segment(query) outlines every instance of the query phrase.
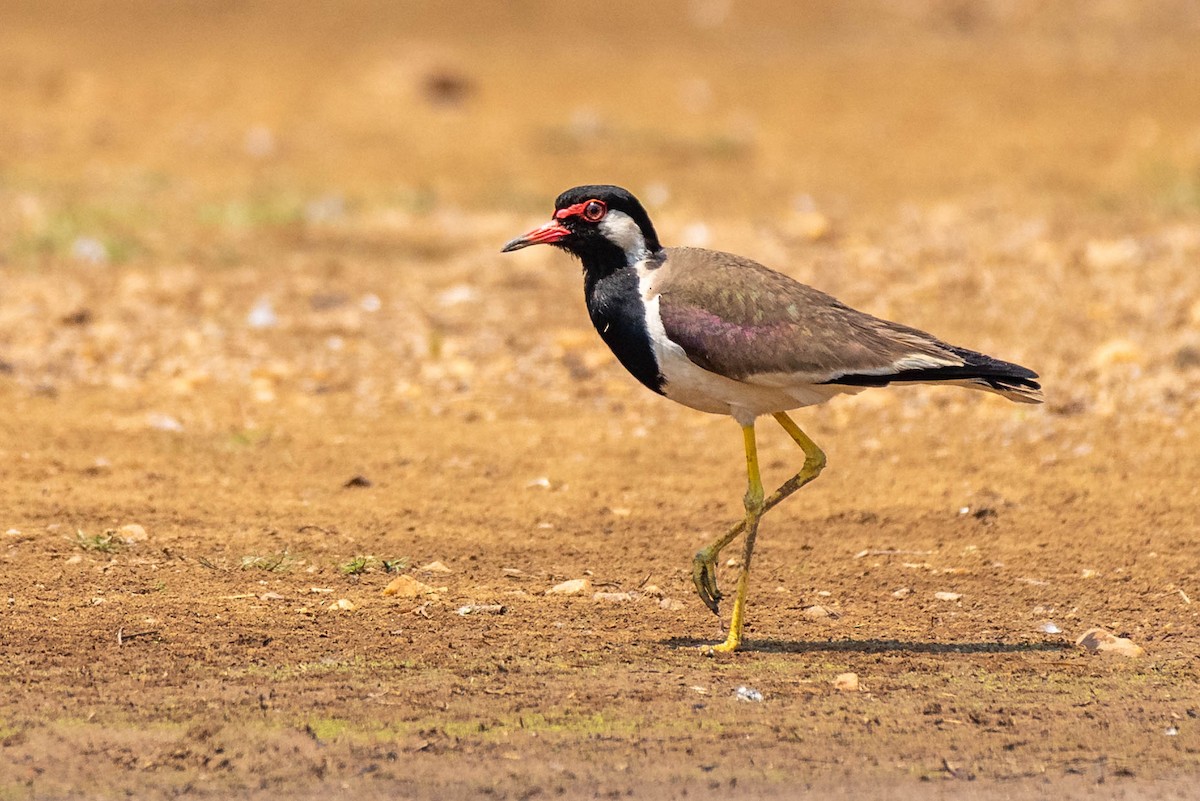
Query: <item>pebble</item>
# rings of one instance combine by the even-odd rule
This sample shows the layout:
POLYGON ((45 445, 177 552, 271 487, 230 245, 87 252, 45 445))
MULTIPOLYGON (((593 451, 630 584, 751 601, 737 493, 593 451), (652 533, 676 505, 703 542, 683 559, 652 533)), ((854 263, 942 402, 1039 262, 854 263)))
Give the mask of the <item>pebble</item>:
POLYGON ((678 611, 684 608, 684 603, 676 599, 663 597, 659 602, 659 608, 671 611, 678 611))
POLYGON ((906 587, 902 587, 891 593, 891 597, 901 600, 907 598, 912 592, 911 588, 906 587))
POLYGON ((438 304, 443 307, 450 307, 466 303, 475 302, 479 297, 479 292, 472 286, 468 284, 457 284, 442 291, 437 294, 435 299, 438 304))
POLYGON ((1053 622, 1051 621, 1047 621, 1039 626, 1039 630, 1048 634, 1055 634, 1062 633, 1062 629, 1053 622))
POLYGON ((1111 653, 1128 657, 1137 657, 1144 654, 1144 649, 1126 638, 1119 637, 1101 628, 1097 627, 1088 630, 1076 641, 1076 645, 1080 646, 1092 653, 1111 653))
POLYGON ((1138 243, 1135 239, 1127 237, 1114 240, 1092 240, 1087 243, 1084 252, 1084 259, 1089 267, 1099 270, 1110 270, 1133 265, 1141 259, 1142 251, 1138 243))
POLYGON ((962 593, 957 593, 940 591, 934 593, 934 598, 938 600, 947 601, 959 601, 962 597, 962 593))
POLYGON ((838 616, 830 609, 820 605, 813 605, 806 608, 802 611, 803 616, 812 620, 824 619, 838 616))
POLYGON ((440 561, 434 561, 418 568, 419 571, 434 574, 448 574, 453 571, 440 561))
POLYGON ((850 672, 837 674, 832 683, 835 689, 842 692, 857 692, 860 688, 859 679, 856 673, 850 672))
POLYGON ((525 576, 525 572, 516 568, 502 568, 502 575, 511 578, 519 578, 525 576))
POLYGON ((72 242, 71 251, 72 257, 77 261, 92 265, 106 265, 109 261, 108 247, 101 241, 93 237, 80 236, 72 242))
POLYGON ((331 603, 328 608, 333 611, 354 611, 357 607, 353 602, 345 598, 341 598, 331 603))
POLYGON ((282 594, 271 591, 262 594, 259 596, 259 600, 272 601, 284 600, 286 598, 282 594))
POLYGON ((735 697, 739 700, 749 702, 759 703, 763 701, 763 696, 761 692, 755 689, 744 686, 739 686, 735 691, 735 697))
POLYGON ((279 321, 272 304, 268 298, 263 297, 258 300, 247 315, 246 322, 249 327, 256 329, 265 329, 272 328, 278 325, 279 321))
POLYGON ((568 595, 577 594, 590 588, 590 583, 588 579, 584 578, 579 578, 562 582, 547 590, 545 594, 559 594, 568 595))
POLYGON ((437 592, 434 588, 419 581, 407 575, 401 575, 392 580, 383 590, 383 594, 400 598, 412 598, 437 592))
POLYGON ((457 609, 456 613, 461 616, 466 616, 472 614, 503 614, 507 611, 503 605, 493 604, 485 604, 483 605, 465 605, 457 609))
POLYGON ((127 542, 145 542, 148 538, 148 533, 144 527, 138 524, 128 524, 120 527, 117 531, 118 535, 127 542))
POLYGON ((149 427, 156 430, 179 433, 184 431, 184 427, 178 419, 170 415, 159 413, 149 413, 146 417, 146 422, 149 427))

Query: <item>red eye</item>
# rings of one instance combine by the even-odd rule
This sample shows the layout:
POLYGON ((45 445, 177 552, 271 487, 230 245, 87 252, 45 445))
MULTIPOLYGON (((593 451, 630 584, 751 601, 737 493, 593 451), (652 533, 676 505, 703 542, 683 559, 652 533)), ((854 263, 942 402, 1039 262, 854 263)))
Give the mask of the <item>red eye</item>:
POLYGON ((604 202, 597 200, 592 200, 586 203, 582 212, 582 217, 586 220, 592 222, 597 222, 603 218, 607 211, 607 207, 604 202))

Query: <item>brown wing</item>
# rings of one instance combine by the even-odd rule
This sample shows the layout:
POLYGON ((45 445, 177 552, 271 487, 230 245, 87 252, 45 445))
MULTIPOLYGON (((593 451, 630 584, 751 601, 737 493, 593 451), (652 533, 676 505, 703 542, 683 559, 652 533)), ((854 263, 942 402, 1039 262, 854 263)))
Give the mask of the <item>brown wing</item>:
POLYGON ((752 380, 754 376, 792 376, 799 381, 824 384, 846 376, 882 376, 907 370, 962 366, 967 364, 957 350, 928 334, 854 310, 834 298, 753 261, 725 253, 688 248, 670 249, 651 286, 660 296, 660 312, 667 337, 679 344, 694 363, 711 371, 738 380, 752 380))
POLYGON ((659 294, 659 310, 666 335, 682 347, 691 362, 713 372, 748 383, 781 386, 800 384, 830 384, 860 387, 883 386, 893 382, 949 382, 992 391, 1018 402, 1039 403, 1043 397, 1037 374, 1027 368, 943 342, 930 334, 854 310, 832 297, 750 260, 719 252, 683 248, 671 249, 651 284, 651 292, 659 294))

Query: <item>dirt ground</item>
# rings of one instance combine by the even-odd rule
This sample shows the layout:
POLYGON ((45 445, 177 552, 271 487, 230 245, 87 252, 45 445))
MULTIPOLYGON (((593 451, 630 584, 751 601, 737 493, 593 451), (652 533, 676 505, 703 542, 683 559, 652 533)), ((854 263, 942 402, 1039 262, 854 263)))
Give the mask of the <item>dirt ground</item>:
MULTIPOLYGON (((1200 419, 1200 12, 1195 3, 781 3, 708 0, 657 4, 285 3, 2 2, 0 13, 0 798, 577 798, 1194 799, 1200 766, 1200 419), (700 655, 724 630, 690 589, 690 555, 739 516, 745 477, 735 424, 671 405, 627 377, 588 327, 577 265, 547 248, 500 256, 500 244, 547 218, 562 188, 597 181, 622 183, 644 198, 666 243, 708 245, 752 256, 862 308, 1039 370, 1048 394, 1040 408, 950 388, 871 391, 795 415, 830 458, 822 478, 765 518, 756 555, 746 650, 720 659, 700 655), (1075 640, 1094 625, 1134 641, 1143 655, 1090 654, 1075 640), (427 585, 414 596, 382 592, 404 575, 427 585), (573 596, 546 591, 573 578, 591 585, 573 596), (842 673, 857 674, 857 691, 834 687, 842 673)), ((759 429, 767 480, 782 481, 799 467, 799 452, 768 419, 759 429)))

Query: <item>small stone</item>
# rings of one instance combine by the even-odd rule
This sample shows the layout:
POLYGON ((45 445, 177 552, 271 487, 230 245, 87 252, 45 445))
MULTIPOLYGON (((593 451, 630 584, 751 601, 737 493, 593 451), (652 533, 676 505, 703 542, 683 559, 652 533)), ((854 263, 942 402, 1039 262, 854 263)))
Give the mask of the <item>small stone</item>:
POLYGON ((332 611, 354 611, 357 607, 353 602, 345 598, 341 598, 331 603, 328 608, 332 611))
POLYGON ((502 568, 502 575, 509 578, 519 578, 526 575, 524 571, 516 568, 502 568))
POLYGON ((664 593, 658 585, 652 584, 648 584, 642 588, 642 593, 646 595, 659 598, 663 597, 664 593))
POLYGON ((478 300, 479 296, 478 290, 469 284, 457 284, 438 293, 435 298, 436 302, 443 307, 450 307, 472 302, 478 300))
POLYGON ((759 703, 763 701, 763 696, 761 692, 755 689, 744 686, 739 686, 735 691, 735 697, 739 700, 749 702, 759 703))
POLYGON ((1077 645, 1082 647, 1092 653, 1111 653, 1128 657, 1137 657, 1144 654, 1144 650, 1127 638, 1119 637, 1101 628, 1096 627, 1088 630, 1076 641, 1077 645))
POLYGON ((662 598, 659 602, 659 608, 670 611, 678 611, 684 609, 684 603, 676 599, 670 598, 662 598))
POLYGON ((374 482, 362 475, 354 475, 343 483, 343 488, 368 488, 372 486, 374 482))
POLYGON ((473 614, 503 614, 507 611, 503 605, 493 604, 484 604, 482 605, 465 605, 457 609, 456 613, 461 616, 465 616, 473 614))
POLYGON ((1100 572, 1097 570, 1088 568, 1090 569, 1083 569, 1081 572, 1081 578, 1085 579, 1089 579, 1096 578, 1100 576, 1100 572))
POLYGON ((1039 630, 1048 634, 1057 634, 1062 633, 1062 629, 1056 625, 1053 621, 1046 621, 1039 626, 1039 630))
POLYGON ((383 594, 400 598, 413 598, 428 594, 435 594, 435 589, 407 575, 401 575, 392 580, 383 590, 383 594))
POLYGON ((834 689, 843 692, 857 692, 860 688, 859 679, 856 673, 850 672, 839 674, 832 681, 834 689))
POLYGON ((826 607, 819 605, 813 605, 806 608, 802 611, 803 616, 811 620, 817 620, 829 618, 838 616, 834 612, 826 607))
POLYGON ((934 593, 934 598, 938 600, 954 602, 955 601, 959 601, 962 597, 961 593, 939 591, 934 593))
POLYGON ((421 572, 436 574, 448 574, 454 572, 440 561, 434 561, 417 569, 421 572))
POLYGON ((174 417, 166 414, 158 413, 149 413, 146 417, 146 422, 149 427, 156 430, 179 433, 184 431, 184 427, 180 421, 174 417))
POLYGON ((1141 260, 1142 250, 1138 242, 1134 238, 1127 237, 1114 240, 1092 240, 1087 243, 1084 252, 1084 260, 1089 267, 1098 270, 1114 270, 1119 268, 1131 266, 1141 260))
POLYGON ((77 238, 72 242, 71 251, 72 257, 77 261, 92 265, 103 265, 108 263, 109 259, 108 247, 101 241, 93 237, 86 237, 82 236, 77 238))
POLYGON ((741 558, 736 557, 732 557, 726 560, 725 566, 733 568, 740 568, 742 564, 741 558))
POLYGON ((906 587, 902 587, 891 593, 891 597, 900 600, 902 600, 910 596, 912 592, 911 588, 906 587))
POLYGON ((148 534, 146 530, 143 526, 136 524, 128 524, 119 528, 117 532, 120 537, 127 542, 145 542, 148 538, 148 534))
POLYGON ((279 593, 271 591, 264 593, 259 596, 259 600, 272 601, 284 600, 286 597, 279 593))
POLYGON ((584 578, 579 578, 562 582, 547 590, 545 594, 559 594, 568 595, 577 594, 590 588, 590 583, 588 579, 584 578))
POLYGON ((262 297, 257 301, 248 314, 246 320, 248 326, 255 329, 265 329, 272 328, 278 325, 279 321, 272 304, 268 298, 262 297))

